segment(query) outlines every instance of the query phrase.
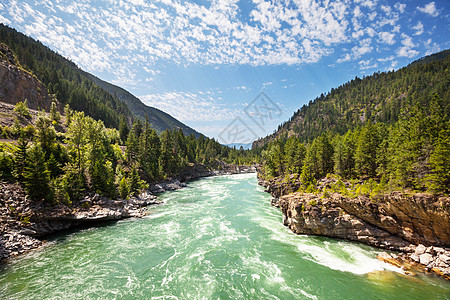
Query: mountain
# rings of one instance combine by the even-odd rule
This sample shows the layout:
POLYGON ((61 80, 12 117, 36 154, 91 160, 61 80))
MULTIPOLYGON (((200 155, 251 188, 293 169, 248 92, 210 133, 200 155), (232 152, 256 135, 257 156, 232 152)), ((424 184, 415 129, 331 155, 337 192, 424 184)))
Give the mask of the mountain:
POLYGON ((301 142, 309 142, 323 133, 329 131, 340 134, 367 124, 369 121, 374 123, 379 122, 390 124, 395 123, 398 119, 402 110, 407 110, 416 103, 427 108, 429 99, 436 93, 444 100, 445 106, 444 111, 450 112, 450 75, 448 71, 450 63, 450 50, 446 50, 420 59, 397 71, 379 72, 361 79, 358 77, 316 98, 296 111, 288 121, 280 125, 274 133, 254 142, 253 147, 264 147, 269 142, 281 137, 297 136, 301 142))
POLYGON ((167 129, 180 128, 182 129, 184 134, 187 135, 194 134, 197 138, 201 134, 179 121, 168 114, 156 108, 148 106, 143 103, 136 97, 124 89, 104 81, 89 73, 84 72, 86 77, 90 78, 97 85, 116 97, 127 105, 131 112, 138 118, 144 121, 147 115, 152 126, 157 132, 161 132, 167 129))
MULTIPOLYGON (((118 128, 121 120, 125 120, 130 126, 134 119, 144 119, 147 114, 152 127, 159 132, 168 129, 181 128, 186 135, 193 134, 199 137, 199 133, 169 115, 155 108, 149 107, 144 104, 138 99, 123 89, 108 83, 82 70, 74 63, 53 51, 41 43, 7 26, 0 24, 0 41, 13 51, 22 68, 31 75, 36 77, 46 88, 51 96, 55 96, 62 105, 68 104, 72 109, 82 111, 97 120, 101 119, 107 127, 113 127, 118 128)), ((25 99, 16 99, 17 102, 25 99)))
POLYGON ((16 104, 19 99, 27 99, 28 108, 35 109, 41 108, 46 109, 50 108, 51 102, 51 98, 48 93, 46 87, 35 77, 30 73, 23 69, 23 68, 17 60, 12 51, 4 44, 0 43, 0 80, 2 88, 0 90, 0 101, 11 104, 16 104))
POLYGON ((252 148, 252 143, 230 143, 232 144, 227 144, 225 145, 229 147, 230 148, 235 148, 239 150, 242 145, 242 147, 244 150, 248 150, 252 148))

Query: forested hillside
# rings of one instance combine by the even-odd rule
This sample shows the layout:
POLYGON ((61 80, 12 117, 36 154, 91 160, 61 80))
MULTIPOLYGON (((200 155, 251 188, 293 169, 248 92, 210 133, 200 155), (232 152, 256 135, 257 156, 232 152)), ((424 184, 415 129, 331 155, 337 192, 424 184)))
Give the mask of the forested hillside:
POLYGON ((121 141, 118 129, 106 128, 103 121, 94 119, 81 112, 66 108, 64 118, 60 115, 54 102, 49 113, 41 112, 31 114, 25 103, 19 102, 14 109, 16 120, 14 126, 0 126, 0 138, 6 138, 15 142, 0 142, 0 180, 22 183, 31 199, 38 200, 44 199, 53 203, 64 203, 70 206, 71 202, 91 192, 95 192, 113 199, 120 197, 124 199, 137 194, 148 186, 148 183, 173 178, 198 167, 204 170, 220 169, 225 166, 224 162, 239 164, 252 164, 257 162, 257 155, 249 151, 232 149, 202 135, 197 138, 193 135, 185 136, 181 129, 164 130, 159 136, 147 121, 143 123, 139 121, 134 123, 125 141, 126 149, 118 145, 121 141), (27 126, 20 126, 20 123, 27 123, 27 126))
POLYGON ((103 81, 88 73, 81 70, 72 62, 61 56, 39 42, 0 23, 0 42, 4 43, 14 52, 22 66, 33 74, 46 86, 49 93, 54 95, 63 105, 68 104, 72 109, 83 112, 97 120, 103 120, 107 127, 119 128, 121 122, 130 126, 136 117, 144 121, 147 114, 152 127, 159 133, 167 129, 181 128, 186 135, 193 134, 199 137, 199 133, 160 110, 146 106, 138 99, 123 89, 103 81))
POLYGON ((450 188, 450 75, 448 71, 450 51, 444 51, 415 62, 396 72, 378 73, 364 79, 356 79, 318 98, 300 110, 273 135, 265 138, 263 155, 264 165, 262 172, 265 179, 281 176, 296 174, 304 191, 314 192, 317 180, 330 176, 339 179, 338 184, 331 189, 347 195, 351 181, 354 185, 353 192, 373 195, 385 191, 399 190, 424 191, 435 193, 448 193, 450 188))
POLYGON ((295 135, 303 142, 308 142, 328 131, 343 134, 351 129, 355 129, 369 122, 376 123, 381 122, 387 124, 392 124, 398 121, 402 109, 409 110, 413 105, 427 107, 433 94, 437 93, 444 102, 443 110, 448 116, 450 109, 450 104, 448 100, 450 96, 450 74, 448 70, 450 62, 450 50, 445 50, 416 61, 398 71, 382 72, 375 73, 362 79, 356 78, 329 92, 321 95, 298 110, 293 115, 288 121, 279 126, 278 130, 273 134, 254 142, 254 146, 261 147, 277 137, 295 135))
POLYGON ((146 105, 133 95, 120 87, 113 85, 102 80, 89 73, 84 74, 93 81, 97 85, 114 95, 120 100, 124 102, 135 116, 144 121, 147 115, 149 117, 149 121, 157 132, 161 132, 167 129, 180 128, 182 129, 184 134, 187 135, 193 134, 197 137, 201 134, 182 123, 163 111, 146 105))

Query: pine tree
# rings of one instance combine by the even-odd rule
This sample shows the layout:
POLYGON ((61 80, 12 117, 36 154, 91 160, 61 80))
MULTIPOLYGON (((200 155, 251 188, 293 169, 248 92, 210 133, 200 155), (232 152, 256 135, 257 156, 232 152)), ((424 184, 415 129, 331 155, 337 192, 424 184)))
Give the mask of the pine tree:
POLYGON ((70 108, 69 104, 66 104, 64 108, 64 113, 66 118, 65 125, 68 126, 70 125, 72 117, 72 110, 70 108))
POLYGON ((54 128, 51 123, 51 120, 46 116, 44 112, 40 112, 35 122, 37 141, 44 153, 46 159, 49 158, 56 140, 56 132, 54 128))
POLYGON ((74 163, 75 163, 80 174, 83 172, 85 159, 86 145, 87 135, 86 137, 87 128, 86 119, 83 112, 73 112, 72 120, 68 128, 66 135, 66 141, 70 148, 74 151, 75 155, 74 163))
POLYGON ((450 189, 450 130, 442 130, 439 137, 434 150, 430 158, 431 173, 426 176, 427 186, 430 190, 437 193, 448 192, 450 189))
POLYGON ((27 164, 27 158, 28 140, 26 140, 22 135, 18 140, 18 147, 16 152, 15 153, 15 157, 16 165, 15 174, 16 178, 20 181, 23 181, 25 168, 27 164))
POLYGON ((356 147, 355 154, 355 168, 357 173, 362 177, 367 177, 372 178, 376 176, 377 172, 377 150, 381 141, 378 132, 378 128, 370 122, 365 126, 358 132, 359 136, 356 147))
POLYGON ((35 146, 29 150, 28 155, 28 161, 24 171, 25 184, 25 188, 28 194, 32 200, 40 200, 44 199, 50 201, 54 198, 50 186, 50 176, 49 172, 46 168, 44 153, 39 146, 35 146))
POLYGON ((338 138, 335 148, 334 157, 333 156, 334 164, 334 172, 339 175, 345 178, 349 178, 353 177, 355 164, 354 158, 355 152, 355 145, 353 133, 350 131, 343 136, 338 138))
POLYGON ((61 116, 58 110, 57 111, 57 106, 55 102, 53 101, 52 101, 50 109, 50 112, 51 120, 57 123, 59 123, 61 116))
POLYGON ((140 133, 138 136, 138 132, 142 131, 139 127, 139 123, 135 123, 132 128, 128 136, 126 144, 127 148, 126 149, 126 156, 128 161, 131 162, 137 161, 139 157, 139 139, 140 133))
POLYGON ((119 134, 122 145, 123 143, 124 145, 127 140, 127 138, 129 133, 129 129, 127 124, 126 119, 124 115, 121 115, 120 119, 119 128, 119 134))
POLYGON ((119 195, 122 199, 126 199, 127 198, 129 194, 129 190, 127 181, 125 177, 122 177, 119 184, 119 195))

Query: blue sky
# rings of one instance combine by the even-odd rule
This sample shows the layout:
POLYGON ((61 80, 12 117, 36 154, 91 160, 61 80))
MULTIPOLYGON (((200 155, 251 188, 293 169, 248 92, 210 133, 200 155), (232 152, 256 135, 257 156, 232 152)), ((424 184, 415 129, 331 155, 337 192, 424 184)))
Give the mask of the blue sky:
POLYGON ((73 61, 83 69, 128 90, 147 104, 159 108, 199 131, 224 143, 247 142, 272 132, 296 110, 316 97, 349 80, 376 72, 401 68, 419 57, 450 48, 449 33, 449 1, 403 1, 395 2, 378 0, 332 1, 301 0, 253 1, 219 0, 215 1, 143 0, 0 0, 0 21, 39 40, 52 49, 73 61), (230 134, 232 130, 239 131, 239 135, 230 134))

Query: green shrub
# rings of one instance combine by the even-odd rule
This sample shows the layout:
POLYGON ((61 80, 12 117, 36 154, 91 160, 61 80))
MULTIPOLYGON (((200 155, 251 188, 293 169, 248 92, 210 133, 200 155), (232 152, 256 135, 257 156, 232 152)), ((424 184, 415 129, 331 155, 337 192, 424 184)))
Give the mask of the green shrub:
POLYGON ((18 102, 15 106, 14 110, 15 114, 19 117, 24 117, 22 118, 30 119, 31 117, 27 104, 27 100, 24 101, 26 102, 18 102))
POLYGON ((316 206, 318 204, 316 200, 314 199, 310 201, 309 204, 311 206, 316 206))

